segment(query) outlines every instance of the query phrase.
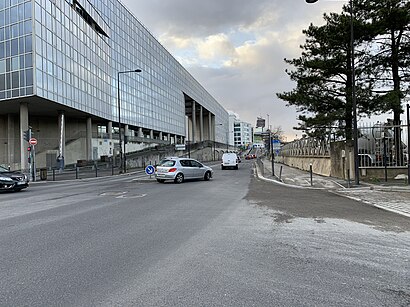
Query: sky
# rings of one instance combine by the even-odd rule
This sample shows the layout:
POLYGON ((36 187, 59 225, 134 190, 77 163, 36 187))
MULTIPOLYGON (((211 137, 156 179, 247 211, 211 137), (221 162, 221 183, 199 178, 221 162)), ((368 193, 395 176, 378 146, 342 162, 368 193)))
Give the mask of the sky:
POLYGON ((130 0, 120 0, 139 21, 143 23, 156 38, 224 108, 238 114, 240 119, 255 126, 257 117, 265 118, 272 128, 281 127, 288 141, 298 137, 303 133, 292 128, 298 125, 297 118, 298 114, 294 107, 288 107, 285 102, 276 97, 276 93, 292 90, 295 85, 285 73, 285 69, 293 68, 284 62, 284 58, 299 58, 301 51, 300 46, 305 40, 302 30, 307 29, 310 24, 323 25, 323 13, 341 12, 342 5, 348 1, 328 0, 320 0, 314 4, 308 4, 303 0, 130 0))

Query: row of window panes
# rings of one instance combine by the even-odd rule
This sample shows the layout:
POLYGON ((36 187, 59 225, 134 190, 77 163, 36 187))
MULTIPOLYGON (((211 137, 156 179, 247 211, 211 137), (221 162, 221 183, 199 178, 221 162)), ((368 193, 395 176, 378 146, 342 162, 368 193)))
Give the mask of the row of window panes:
POLYGON ((14 38, 32 33, 32 19, 12 25, 13 26, 0 27, 0 41, 2 41, 14 38))
POLYGON ((0 42, 0 59, 18 55, 20 54, 32 52, 32 39, 31 35, 27 35, 22 37, 10 40, 4 42, 0 42))
POLYGON ((0 91, 19 88, 21 87, 32 86, 33 84, 33 69, 25 69, 27 70, 18 71, 10 73, 2 74, 0 74, 0 91))
POLYGON ((5 8, 19 4, 27 1, 29 0, 3 0, 1 1, 0 2, 0 10, 5 8))
POLYGON ((16 89, 4 91, 0 91, 0 100, 14 98, 26 96, 33 95, 33 87, 28 87, 24 88, 16 89))
MULTIPOLYGON (((1 27, 5 25, 13 24, 23 20, 32 18, 32 6, 31 2, 27 2, 14 6, 10 7, 10 8, 0 10, 0 27, 1 27)), ((0 2, 4 2, 4 0, 0 1, 0 2)), ((0 4, 0 9, 1 9, 1 5, 0 4)))
MULTIPOLYGON (((146 53, 148 52, 146 51, 145 51, 146 53)), ((81 33, 81 32, 80 31, 80 33, 81 33)), ((151 44, 152 46, 152 43, 151 44)), ((145 49, 145 48, 144 47, 144 49, 145 49)), ((127 62, 128 62, 128 61, 127 60, 127 62)), ((175 76, 176 78, 176 75, 175 76)))
POLYGON ((31 68, 33 66, 32 53, 28 53, 28 54, 16 56, 11 58, 4 59, 0 59, 0 74, 4 73, 23 69, 27 68, 31 68))

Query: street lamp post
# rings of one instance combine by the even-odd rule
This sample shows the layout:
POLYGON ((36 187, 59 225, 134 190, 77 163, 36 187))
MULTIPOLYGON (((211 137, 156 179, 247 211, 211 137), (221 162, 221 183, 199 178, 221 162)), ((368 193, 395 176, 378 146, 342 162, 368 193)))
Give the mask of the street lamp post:
MULTIPOLYGON (((117 88, 118 112, 118 116, 119 136, 120 158, 120 171, 122 172, 126 172, 125 147, 124 150, 124 154, 123 151, 122 146, 122 142, 121 125, 122 127, 121 120, 121 110, 120 89, 120 75, 123 74, 129 73, 136 72, 138 73, 142 71, 141 69, 134 69, 136 70, 120 71, 117 74, 117 88)), ((125 141, 125 134, 124 136, 124 143, 125 141)))
MULTIPOLYGON (((352 83, 352 93, 353 125, 353 136, 354 158, 354 164, 355 184, 359 186, 359 171, 358 150, 358 138, 357 115, 356 89, 355 70, 355 65, 354 60, 355 56, 354 39, 354 29, 353 24, 354 20, 353 5, 353 0, 349 0, 350 4, 350 39, 351 51, 352 73, 351 79, 352 83)), ((304 0, 308 3, 314 3, 319 0, 304 0)))

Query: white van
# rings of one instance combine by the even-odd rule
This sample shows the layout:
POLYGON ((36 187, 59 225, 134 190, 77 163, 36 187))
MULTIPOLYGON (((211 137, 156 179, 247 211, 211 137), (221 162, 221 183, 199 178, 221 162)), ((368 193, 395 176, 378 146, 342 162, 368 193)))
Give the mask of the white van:
POLYGON ((223 170, 227 168, 231 168, 238 169, 239 158, 238 157, 236 153, 224 153, 222 156, 221 169, 223 170))

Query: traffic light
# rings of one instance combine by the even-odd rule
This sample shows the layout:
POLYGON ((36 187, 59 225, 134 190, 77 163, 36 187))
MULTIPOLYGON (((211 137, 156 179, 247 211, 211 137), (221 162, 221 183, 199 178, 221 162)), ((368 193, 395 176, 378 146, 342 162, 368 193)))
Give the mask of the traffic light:
POLYGON ((27 141, 28 142, 33 136, 32 130, 30 126, 29 129, 24 131, 23 134, 23 139, 27 141))
POLYGON ((31 145, 27 147, 27 151, 30 152, 32 151, 32 146, 31 145))
POLYGON ((31 133, 30 129, 23 132, 23 136, 24 134, 23 139, 26 140, 28 142, 31 137, 31 133))

